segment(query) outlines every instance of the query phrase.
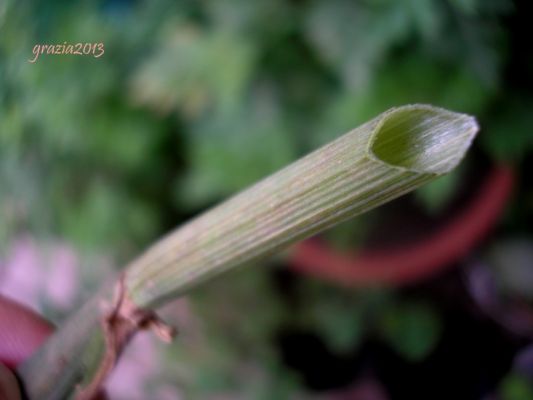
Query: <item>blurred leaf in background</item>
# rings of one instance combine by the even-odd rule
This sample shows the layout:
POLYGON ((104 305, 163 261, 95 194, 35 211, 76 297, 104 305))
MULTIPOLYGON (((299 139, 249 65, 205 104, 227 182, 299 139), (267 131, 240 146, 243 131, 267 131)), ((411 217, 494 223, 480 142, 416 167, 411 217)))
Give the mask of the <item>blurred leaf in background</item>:
POLYGON ((527 378, 516 374, 514 374, 509 376, 502 382, 500 390, 501 395, 503 400, 525 400, 533 398, 533 388, 530 383, 531 383, 527 378))
POLYGON ((389 345, 406 358, 411 361, 419 361, 431 352, 437 343, 442 329, 438 314, 427 304, 405 302, 400 305, 394 304, 384 311, 382 315, 381 328, 382 334, 389 345))

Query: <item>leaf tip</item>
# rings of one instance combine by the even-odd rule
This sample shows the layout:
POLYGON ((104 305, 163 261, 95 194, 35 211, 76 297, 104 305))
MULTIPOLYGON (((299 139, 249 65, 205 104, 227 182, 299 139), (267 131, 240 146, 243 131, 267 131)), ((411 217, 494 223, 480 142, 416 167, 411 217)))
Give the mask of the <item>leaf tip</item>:
POLYGON ((396 167, 423 173, 444 174, 449 172, 459 164, 469 148, 479 129, 479 125, 474 117, 432 106, 415 104, 391 109, 383 114, 379 119, 369 146, 369 154, 381 161, 396 167))

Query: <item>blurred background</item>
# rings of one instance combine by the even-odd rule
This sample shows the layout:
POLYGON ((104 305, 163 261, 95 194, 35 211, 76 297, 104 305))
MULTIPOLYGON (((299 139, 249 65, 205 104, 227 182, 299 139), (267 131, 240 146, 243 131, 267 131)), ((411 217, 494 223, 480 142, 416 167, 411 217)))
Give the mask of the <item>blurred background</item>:
POLYGON ((274 259, 224 275, 162 311, 181 331, 174 345, 165 347, 147 334, 138 336, 108 385, 111 399, 350 399, 354 400, 429 399, 533 400, 533 130, 533 74, 532 29, 526 1, 494 0, 157 0, 57 1, 37 2, 6 0, 0 2, 0 292, 20 301, 58 323, 79 306, 111 270, 119 268, 164 233, 234 193, 390 107, 420 101, 475 115, 483 127, 470 154, 455 172, 399 200, 298 245, 274 259), (29 63, 34 45, 66 43, 105 43, 104 56, 40 55, 35 63, 29 63))

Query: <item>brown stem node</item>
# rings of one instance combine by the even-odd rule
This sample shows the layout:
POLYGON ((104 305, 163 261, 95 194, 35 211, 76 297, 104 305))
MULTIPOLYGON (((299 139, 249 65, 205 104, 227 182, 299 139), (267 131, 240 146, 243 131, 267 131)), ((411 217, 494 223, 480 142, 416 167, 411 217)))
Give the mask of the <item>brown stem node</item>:
POLYGON ((151 330, 162 340, 166 342, 171 342, 176 334, 175 328, 163 322, 153 310, 140 308, 128 297, 125 282, 125 275, 121 274, 116 286, 113 306, 109 312, 104 315, 101 322, 105 341, 105 351, 100 364, 97 370, 89 384, 82 388, 78 386, 78 392, 76 396, 76 400, 93 400, 100 393, 103 385, 116 364, 123 350, 127 344, 136 333, 141 330, 151 330))

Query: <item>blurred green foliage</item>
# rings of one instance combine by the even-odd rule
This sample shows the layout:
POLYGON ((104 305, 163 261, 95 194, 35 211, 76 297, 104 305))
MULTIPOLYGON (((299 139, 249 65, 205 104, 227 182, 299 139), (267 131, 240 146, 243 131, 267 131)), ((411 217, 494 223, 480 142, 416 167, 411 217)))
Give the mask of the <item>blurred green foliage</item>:
MULTIPOLYGON (((109 254, 120 261, 133 257, 144 245, 189 216, 243 188, 391 106, 407 103, 426 102, 479 116, 483 129, 477 147, 491 158, 521 160, 533 149, 531 101, 505 82, 504 73, 509 54, 508 34, 502 22, 515 11, 509 0, 295 0, 109 1, 72 3, 56 1, 30 3, 10 0, 0 5, 0 242, 4 244, 21 232, 66 238, 84 251, 109 254), (103 57, 41 55, 35 63, 29 63, 35 44, 103 42, 106 50, 103 57)), ((283 368, 272 344, 275 330, 295 323, 317 332, 334 353, 356 348, 366 334, 377 332, 406 359, 422 360, 436 345, 441 330, 438 314, 428 305, 399 301, 385 292, 377 303, 369 293, 355 295, 302 285, 308 307, 296 316, 285 311, 267 273, 240 273, 231 275, 194 296, 198 316, 208 324, 202 357, 175 346, 176 374, 182 374, 185 389, 204 399, 207 392, 232 390, 261 392, 264 398, 283 399, 302 385, 283 368), (234 375, 254 359, 253 378, 242 387, 234 375)), ((422 189, 416 196, 428 212, 439 212, 452 197, 462 174, 462 170, 422 189)), ((345 225, 328 237, 338 242, 362 238, 372 217, 360 225, 345 225)), ((506 387, 506 394, 515 391, 512 381, 506 387)))
MULTIPOLYGON (((100 250, 111 242, 128 256, 134 242, 137 246, 156 236, 164 224, 165 213, 188 213, 220 200, 389 107, 403 103, 428 102, 481 116, 490 107, 501 88, 501 70, 505 55, 505 33, 499 26, 498 18, 512 10, 510 3, 502 0, 478 1, 316 1, 295 2, 260 0, 252 5, 245 1, 83 2, 81 7, 52 1, 40 6, 8 1, 1 18, 1 133, 2 213, 4 237, 16 229, 44 229, 100 250), (34 64, 28 63, 34 44, 104 42, 106 51, 103 58, 41 55, 34 64), (161 212, 161 196, 168 202, 161 212)), ((527 121, 513 121, 517 128, 503 147, 500 131, 507 125, 507 112, 502 110, 486 139, 487 147, 505 155, 523 151, 527 121)), ((439 201, 442 185, 435 185, 435 195, 421 196, 429 206, 439 201)))
POLYGON ((404 302, 403 304, 393 304, 386 309, 382 314, 381 329, 382 333, 387 341, 392 347, 410 361, 417 361, 424 358, 434 347, 442 329, 438 314, 428 305, 421 303, 404 302))
POLYGON ((525 400, 533 398, 533 388, 530 381, 527 377, 521 376, 517 374, 512 374, 507 377, 501 384, 500 389, 501 398, 504 400, 525 400))

